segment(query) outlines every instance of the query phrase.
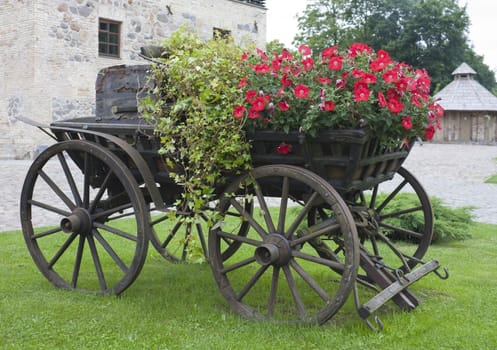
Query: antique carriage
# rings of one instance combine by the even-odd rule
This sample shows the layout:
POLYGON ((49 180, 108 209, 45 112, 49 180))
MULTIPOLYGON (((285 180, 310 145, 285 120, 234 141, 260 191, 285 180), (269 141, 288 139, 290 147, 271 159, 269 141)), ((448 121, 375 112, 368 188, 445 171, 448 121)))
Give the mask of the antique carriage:
POLYGON ((20 200, 22 229, 29 250, 38 268, 56 287, 107 294, 120 294, 136 279, 146 259, 149 242, 167 260, 185 263, 200 250, 210 264, 219 289, 233 310, 245 317, 316 323, 323 323, 334 315, 352 295, 359 315, 372 327, 381 328, 380 320, 376 326, 369 321, 370 316, 390 299, 403 309, 414 309, 420 302, 407 287, 432 271, 438 274, 439 264, 436 260, 422 261, 433 236, 433 215, 428 196, 414 176, 401 166, 412 145, 404 145, 395 149, 382 147, 369 132, 362 130, 328 130, 312 138, 298 132, 288 133, 262 131, 251 134, 253 169, 240 176, 228 176, 216 190, 216 198, 204 209, 216 215, 196 216, 181 200, 182 186, 171 179, 171 169, 160 153, 160 140, 153 127, 145 122, 138 112, 137 97, 147 84, 147 65, 104 68, 96 78, 97 102, 96 116, 54 122, 48 126, 34 123, 57 141, 37 157, 27 173, 20 200), (278 154, 275 150, 282 141, 292 146, 292 154, 278 154))

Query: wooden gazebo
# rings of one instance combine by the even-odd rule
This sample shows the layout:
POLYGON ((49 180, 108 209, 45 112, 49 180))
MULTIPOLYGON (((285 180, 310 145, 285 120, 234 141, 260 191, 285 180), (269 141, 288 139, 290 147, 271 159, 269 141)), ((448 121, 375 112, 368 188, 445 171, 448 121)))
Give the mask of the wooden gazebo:
POLYGON ((452 74, 455 79, 434 96, 439 102, 445 110, 445 115, 442 119, 442 131, 437 133, 434 141, 449 142, 491 144, 497 142, 497 97, 494 95, 475 80, 476 73, 467 63, 462 63, 452 74))

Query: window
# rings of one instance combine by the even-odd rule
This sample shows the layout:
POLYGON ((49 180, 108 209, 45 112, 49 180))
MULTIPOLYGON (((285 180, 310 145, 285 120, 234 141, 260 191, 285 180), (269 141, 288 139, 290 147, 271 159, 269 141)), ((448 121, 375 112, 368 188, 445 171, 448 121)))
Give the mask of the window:
POLYGON ((99 55, 102 56, 116 57, 120 57, 120 29, 121 25, 120 22, 113 21, 104 19, 99 19, 99 55))
POLYGON ((230 37, 231 35, 231 31, 218 28, 213 28, 213 38, 216 39, 226 39, 230 37))

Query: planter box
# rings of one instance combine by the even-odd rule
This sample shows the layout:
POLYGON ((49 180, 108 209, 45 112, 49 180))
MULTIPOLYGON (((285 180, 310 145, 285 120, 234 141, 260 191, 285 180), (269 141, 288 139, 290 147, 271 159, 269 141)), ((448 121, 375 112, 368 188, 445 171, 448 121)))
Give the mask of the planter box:
POLYGON ((251 153, 254 166, 273 164, 289 164, 301 166, 314 172, 332 184, 336 190, 343 194, 371 188, 381 182, 391 179, 400 167, 407 156, 411 147, 404 145, 394 148, 383 148, 368 130, 360 129, 352 129, 348 130, 330 130, 322 132, 314 138, 297 132, 286 133, 269 130, 260 130, 248 135, 251 143, 251 153), (287 154, 279 154, 276 149, 282 142, 291 145, 291 151, 287 154))

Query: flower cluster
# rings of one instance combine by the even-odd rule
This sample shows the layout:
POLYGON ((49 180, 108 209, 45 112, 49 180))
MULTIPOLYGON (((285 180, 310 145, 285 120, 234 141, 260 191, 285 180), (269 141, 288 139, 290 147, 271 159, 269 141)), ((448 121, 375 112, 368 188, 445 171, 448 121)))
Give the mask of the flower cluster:
POLYGON ((317 56, 313 55, 311 49, 303 44, 294 52, 285 49, 280 52, 269 55, 259 49, 252 53, 246 53, 241 57, 246 74, 238 84, 239 100, 233 111, 234 118, 245 118, 247 128, 269 128, 286 131, 297 130, 314 135, 323 128, 343 129, 348 128, 369 128, 386 145, 396 145, 416 137, 431 140, 440 125, 439 118, 443 116, 443 108, 433 101, 429 94, 431 79, 425 70, 415 69, 409 65, 392 60, 388 52, 381 50, 375 51, 366 44, 355 43, 343 51, 335 46, 327 48, 317 56))

